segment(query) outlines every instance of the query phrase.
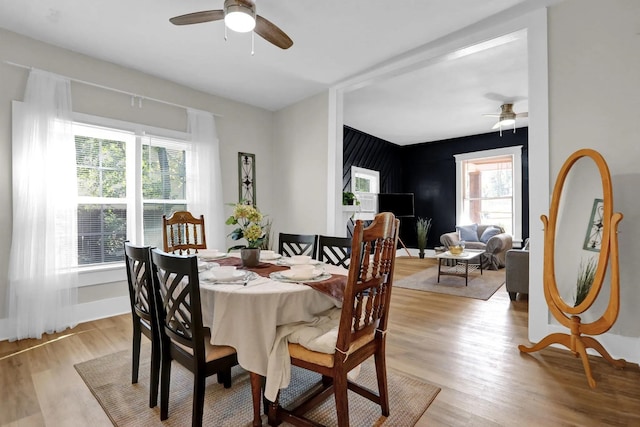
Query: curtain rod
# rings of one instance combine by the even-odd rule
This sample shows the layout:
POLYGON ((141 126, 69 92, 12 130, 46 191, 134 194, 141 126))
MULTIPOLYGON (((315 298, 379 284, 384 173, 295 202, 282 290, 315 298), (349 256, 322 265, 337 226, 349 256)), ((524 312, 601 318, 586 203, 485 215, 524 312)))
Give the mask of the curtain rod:
MULTIPOLYGON (((63 76, 71 81, 94 87, 119 93, 127 95, 132 97, 132 106, 133 104, 133 98, 139 98, 140 102, 143 100, 147 100, 162 104, 185 109, 195 109, 195 108, 159 99, 137 94, 135 93, 122 90, 95 83, 66 76, 63 76)), ((31 70, 33 67, 4 60, 3 63, 20 68, 31 70)), ((217 117, 223 117, 223 115, 210 112, 213 115, 217 117)))

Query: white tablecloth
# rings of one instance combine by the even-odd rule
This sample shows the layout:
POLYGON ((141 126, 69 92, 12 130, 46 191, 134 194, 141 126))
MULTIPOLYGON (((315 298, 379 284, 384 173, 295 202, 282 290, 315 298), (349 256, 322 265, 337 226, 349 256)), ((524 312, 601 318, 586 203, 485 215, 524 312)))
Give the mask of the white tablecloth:
MULTIPOLYGON (((283 325, 317 321, 320 314, 341 304, 338 300, 302 284, 278 282, 267 278, 261 277, 250 282, 245 286, 238 284, 212 284, 201 281, 201 300, 203 316, 203 324, 211 329, 211 343, 217 345, 229 345, 236 349, 240 366, 249 371, 257 373, 266 377, 265 396, 273 402, 279 389, 288 386, 290 375, 289 353, 285 337, 278 336, 276 328, 283 325)), ((340 267, 327 265, 324 270, 329 273, 347 275, 347 270, 340 267)))

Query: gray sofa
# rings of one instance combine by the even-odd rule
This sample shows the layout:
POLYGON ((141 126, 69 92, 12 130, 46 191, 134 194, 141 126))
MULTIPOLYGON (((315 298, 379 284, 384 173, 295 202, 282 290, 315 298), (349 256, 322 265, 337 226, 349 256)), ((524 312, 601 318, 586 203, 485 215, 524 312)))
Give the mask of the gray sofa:
MULTIPOLYGON (((477 241, 473 241, 465 240, 465 248, 472 249, 484 249, 485 253, 481 255, 482 268, 496 270, 505 267, 506 263, 506 252, 512 248, 512 236, 504 232, 503 227, 487 225, 477 225, 477 241), (490 227, 495 227, 500 229, 500 233, 493 236, 484 243, 480 239, 485 230, 490 227)), ((458 231, 454 231, 441 235, 440 240, 442 245, 448 250, 449 246, 457 244, 461 240, 458 231)))
POLYGON ((528 240, 522 249, 512 249, 506 252, 506 281, 505 286, 510 298, 512 301, 516 300, 517 294, 529 294, 529 259, 528 240))

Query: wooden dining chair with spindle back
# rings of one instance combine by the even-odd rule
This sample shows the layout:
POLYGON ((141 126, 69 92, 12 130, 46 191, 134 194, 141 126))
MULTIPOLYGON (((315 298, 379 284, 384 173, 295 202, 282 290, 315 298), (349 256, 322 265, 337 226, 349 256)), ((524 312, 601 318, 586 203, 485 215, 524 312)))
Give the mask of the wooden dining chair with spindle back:
POLYGON ((152 288, 152 282, 150 252, 150 246, 133 246, 127 240, 124 244, 125 259, 133 327, 132 352, 132 384, 138 383, 141 346, 141 336, 145 335, 151 342, 150 398, 149 407, 155 407, 157 403, 161 351, 160 346, 160 340, 154 302, 154 294, 152 288))
POLYGON ((176 211, 169 216, 163 215, 162 219, 163 223, 163 242, 164 252, 168 253, 187 254, 193 254, 197 253, 199 249, 207 249, 206 240, 204 215, 202 215, 198 218, 194 217, 189 211, 176 211))
MULTIPOLYGON (((339 427, 349 426, 349 408, 347 391, 350 390, 380 405, 382 414, 387 417, 390 413, 386 371, 385 348, 387 325, 398 237, 399 221, 392 213, 384 212, 376 215, 372 223, 366 228, 361 220, 356 221, 352 242, 349 272, 340 316, 334 353, 324 353, 311 350, 297 343, 289 343, 288 347, 292 365, 320 373, 322 377, 313 393, 305 395, 295 408, 283 409, 276 401, 268 406, 268 425, 275 426, 284 421, 297 426, 318 426, 303 415, 323 402, 328 393, 333 391, 339 427), (347 378, 347 373, 371 357, 374 356, 378 393, 363 387, 347 378)), ((259 382, 256 374, 252 373, 254 413, 260 402, 256 398, 255 387, 259 382)))

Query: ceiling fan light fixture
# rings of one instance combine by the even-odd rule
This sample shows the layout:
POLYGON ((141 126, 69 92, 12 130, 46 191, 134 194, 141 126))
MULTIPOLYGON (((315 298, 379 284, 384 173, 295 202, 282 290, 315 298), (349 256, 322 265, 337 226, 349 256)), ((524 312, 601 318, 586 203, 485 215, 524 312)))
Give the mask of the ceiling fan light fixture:
POLYGON ((224 20, 226 27, 236 32, 244 33, 252 31, 255 27, 256 23, 255 16, 255 12, 249 8, 239 4, 234 5, 229 5, 225 10, 225 15, 224 20))

